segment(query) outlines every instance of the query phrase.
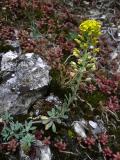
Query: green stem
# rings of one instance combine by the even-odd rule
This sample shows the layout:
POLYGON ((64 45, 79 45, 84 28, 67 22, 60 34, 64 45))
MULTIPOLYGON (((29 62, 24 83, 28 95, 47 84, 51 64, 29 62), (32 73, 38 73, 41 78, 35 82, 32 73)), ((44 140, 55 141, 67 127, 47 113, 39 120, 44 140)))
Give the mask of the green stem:
POLYGON ((79 68, 76 78, 76 84, 72 87, 74 88, 73 90, 71 86, 71 90, 72 92, 70 98, 69 95, 67 99, 67 95, 65 98, 62 106, 59 107, 61 107, 61 111, 57 111, 56 109, 56 115, 53 117, 51 117, 52 121, 53 119, 55 120, 59 118, 64 119, 63 116, 64 114, 65 116, 65 113, 69 111, 69 108, 71 104, 72 104, 74 100, 77 96, 77 92, 79 88, 80 84, 81 81, 84 73, 84 69, 86 68, 87 60, 87 54, 88 54, 86 50, 85 53, 84 52, 82 59, 83 57, 83 63, 81 67, 79 68))
MULTIPOLYGON (((80 83, 82 79, 84 71, 83 71, 86 65, 87 60, 86 62, 87 56, 87 51, 86 51, 83 58, 84 58, 82 67, 80 68, 79 69, 78 73, 76 77, 78 76, 77 80, 77 84, 76 84, 73 94, 72 92, 72 96, 69 100, 68 98, 68 102, 66 106, 65 106, 67 110, 71 104, 74 100, 75 98, 80 85, 80 83)), ((64 103, 63 104, 64 106, 64 103)), ((64 107, 63 106, 63 108, 64 108, 64 107)))

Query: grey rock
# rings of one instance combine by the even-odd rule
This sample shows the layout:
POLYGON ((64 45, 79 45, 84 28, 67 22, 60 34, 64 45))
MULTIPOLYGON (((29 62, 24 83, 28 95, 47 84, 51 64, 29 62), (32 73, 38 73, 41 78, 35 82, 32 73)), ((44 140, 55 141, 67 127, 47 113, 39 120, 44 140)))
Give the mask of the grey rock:
POLYGON ((38 159, 43 160, 51 160, 52 156, 51 151, 48 145, 44 145, 41 141, 37 140, 35 145, 36 147, 36 156, 35 160, 40 160, 38 159))
POLYGON ((82 120, 78 121, 74 121, 72 124, 73 127, 76 134, 82 138, 86 138, 87 137, 85 129, 86 127, 86 121, 85 120, 82 120))
POLYGON ((91 4, 87 1, 84 1, 82 2, 86 5, 87 5, 91 4))
POLYGON ((28 53, 30 54, 22 55, 19 60, 21 61, 20 62, 17 67, 17 71, 16 73, 17 81, 16 79, 17 83, 13 86, 17 89, 15 90, 21 90, 21 91, 25 89, 30 90, 36 90, 48 85, 50 79, 49 76, 49 71, 50 67, 45 63, 43 61, 38 55, 34 55, 34 53, 28 53))
POLYGON ((20 160, 30 160, 30 157, 24 153, 24 152, 21 147, 19 152, 20 158, 20 160))
POLYGON ((55 96, 52 94, 51 93, 48 97, 47 96, 45 100, 49 102, 54 103, 55 106, 57 106, 61 104, 62 103, 59 98, 60 97, 55 96))
POLYGON ((94 129, 98 127, 96 126, 98 126, 96 122, 90 120, 89 122, 88 122, 90 126, 94 129))
MULTIPOLYGON (((34 160, 51 160, 52 156, 52 154, 49 146, 42 143, 41 141, 37 140, 36 141, 33 145, 36 151, 36 156, 35 154, 34 160)), ((23 150, 22 149, 21 147, 20 152, 20 160, 30 160, 31 158, 25 154, 23 150)))
POLYGON ((95 120, 97 121, 93 121, 91 120, 87 121, 83 119, 82 119, 78 121, 74 121, 72 124, 74 130, 77 135, 84 139, 87 137, 86 131, 88 131, 93 134, 93 136, 97 137, 96 136, 96 135, 102 133, 106 132, 106 127, 105 129, 104 124, 102 120, 98 119, 95 120))
POLYGON ((2 56, 1 67, 1 71, 13 71, 15 68, 16 64, 16 60, 18 57, 18 53, 11 51, 10 51, 6 53, 2 56))
POLYGON ((100 134, 106 132, 106 127, 105 129, 104 122, 98 117, 100 116, 96 116, 95 121, 89 121, 88 123, 92 133, 96 138, 97 133, 98 134, 100 134))
POLYGON ((1 75, 3 80, 0 86, 0 114, 1 114, 6 111, 8 111, 12 113, 13 114, 23 114, 27 113, 28 110, 32 103, 33 103, 39 98, 41 98, 46 91, 46 89, 50 81, 50 78, 49 73, 50 67, 37 55, 33 53, 30 53, 22 55, 16 52, 9 51, 8 53, 2 54, 1 67, 0 69, 3 74, 0 74, 0 77, 1 75), (8 75, 5 80, 3 75, 6 73, 9 73, 9 77, 8 75))
POLYGON ((91 18, 95 18, 95 19, 99 17, 100 17, 101 13, 100 14, 99 10, 95 9, 92 9, 88 12, 90 13, 89 17, 91 18))
POLYGON ((107 19, 106 18, 106 15, 102 15, 100 18, 103 20, 107 19))

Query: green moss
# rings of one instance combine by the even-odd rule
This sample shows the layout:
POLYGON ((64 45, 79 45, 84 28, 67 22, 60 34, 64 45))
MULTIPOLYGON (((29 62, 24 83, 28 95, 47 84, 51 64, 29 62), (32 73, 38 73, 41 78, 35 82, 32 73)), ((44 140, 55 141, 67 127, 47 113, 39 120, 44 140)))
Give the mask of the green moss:
POLYGON ((100 101, 104 102, 105 101, 107 97, 105 95, 98 91, 96 91, 92 94, 87 94, 86 93, 85 98, 93 107, 97 107, 100 101))

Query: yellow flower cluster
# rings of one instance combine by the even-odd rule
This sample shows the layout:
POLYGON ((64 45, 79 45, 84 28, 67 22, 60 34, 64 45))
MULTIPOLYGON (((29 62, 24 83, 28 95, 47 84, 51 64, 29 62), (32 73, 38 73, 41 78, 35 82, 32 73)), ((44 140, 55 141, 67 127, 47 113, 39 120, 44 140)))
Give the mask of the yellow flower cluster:
POLYGON ((82 34, 86 34, 86 32, 89 36, 93 36, 96 37, 96 38, 100 36, 101 32, 101 23, 93 19, 89 20, 87 20, 80 24, 79 28, 82 34))
POLYGON ((73 54, 75 57, 79 57, 80 55, 80 51, 76 48, 73 49, 73 54))
POLYGON ((96 68, 96 64, 95 66, 96 61, 95 54, 99 52, 99 48, 96 48, 96 45, 98 41, 98 39, 101 33, 101 26, 100 22, 99 22, 95 20, 91 19, 92 20, 87 20, 80 24, 79 29, 80 29, 80 33, 76 39, 75 38, 76 43, 80 46, 78 48, 74 48, 73 51, 73 56, 77 57, 76 62, 71 61, 71 66, 73 67, 75 72, 77 72, 79 68, 80 67, 82 66, 84 62, 83 63, 84 59, 84 54, 88 55, 86 57, 86 61, 87 63, 85 68, 83 69, 86 70, 95 70, 96 68))

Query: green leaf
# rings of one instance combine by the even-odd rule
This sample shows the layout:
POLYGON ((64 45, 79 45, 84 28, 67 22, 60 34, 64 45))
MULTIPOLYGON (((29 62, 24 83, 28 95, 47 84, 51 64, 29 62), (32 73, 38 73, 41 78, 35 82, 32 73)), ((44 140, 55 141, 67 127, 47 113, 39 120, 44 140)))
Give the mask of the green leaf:
POLYGON ((68 97, 69 96, 65 95, 66 100, 68 101, 68 97))
POLYGON ((10 122, 14 119, 13 118, 11 114, 7 112, 2 116, 3 121, 10 122))
POLYGON ((52 117, 50 116, 52 116, 52 112, 50 111, 47 112, 48 116, 52 117))
POLYGON ((62 118, 67 119, 68 119, 68 115, 63 115, 62 118))
POLYGON ((58 124, 61 124, 61 121, 62 120, 58 119, 56 120, 58 124))
POLYGON ((45 125, 45 130, 47 130, 52 126, 53 122, 54 121, 50 121, 49 123, 45 125))
POLYGON ((52 116, 54 117, 55 116, 55 112, 56 112, 54 107, 53 109, 52 107, 52 116))
POLYGON ((45 119, 47 120, 43 120, 42 123, 45 124, 49 123, 51 120, 49 119, 45 119))
POLYGON ((54 123, 52 125, 52 130, 55 134, 56 132, 56 127, 54 123))
POLYGON ((56 106, 56 109, 59 111, 61 111, 61 106, 56 106))
POLYGON ((34 127, 31 127, 30 130, 32 131, 36 129, 35 125, 34 127))

